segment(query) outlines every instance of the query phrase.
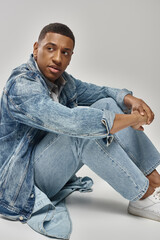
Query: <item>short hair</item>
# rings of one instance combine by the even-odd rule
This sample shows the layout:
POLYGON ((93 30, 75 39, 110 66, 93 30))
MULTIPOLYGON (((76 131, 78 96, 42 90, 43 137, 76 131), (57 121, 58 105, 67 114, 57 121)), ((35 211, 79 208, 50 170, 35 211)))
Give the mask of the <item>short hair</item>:
POLYGON ((51 32, 63 35, 68 37, 72 39, 75 46, 75 38, 73 33, 70 28, 66 25, 61 23, 51 23, 47 25, 41 30, 41 31, 38 38, 38 42, 40 42, 44 39, 46 34, 49 32, 51 32))

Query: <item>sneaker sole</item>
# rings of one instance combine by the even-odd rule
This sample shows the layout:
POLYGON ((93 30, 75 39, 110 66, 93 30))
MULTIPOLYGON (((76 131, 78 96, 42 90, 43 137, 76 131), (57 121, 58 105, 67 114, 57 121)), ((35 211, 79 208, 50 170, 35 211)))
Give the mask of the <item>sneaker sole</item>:
POLYGON ((153 220, 158 221, 160 222, 160 216, 158 216, 155 214, 151 212, 147 212, 146 210, 146 212, 143 210, 142 210, 129 206, 128 209, 128 213, 132 214, 133 215, 149 219, 153 220))

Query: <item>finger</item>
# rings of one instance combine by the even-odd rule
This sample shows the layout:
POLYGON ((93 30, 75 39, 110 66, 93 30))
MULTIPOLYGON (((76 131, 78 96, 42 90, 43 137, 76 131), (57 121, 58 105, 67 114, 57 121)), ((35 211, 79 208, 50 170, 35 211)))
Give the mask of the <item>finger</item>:
POLYGON ((133 126, 134 129, 140 131, 144 131, 144 130, 143 126, 139 126, 138 128, 134 128, 133 126))
POLYGON ((143 116, 145 115, 145 109, 141 106, 139 106, 138 109, 139 113, 143 116))
POLYGON ((154 119, 154 112, 153 114, 152 112, 151 117, 148 121, 147 123, 148 125, 151 124, 154 119))
POLYGON ((140 131, 144 131, 144 127, 140 126, 138 130, 140 131))
POLYGON ((135 127, 137 126, 132 126, 133 129, 140 131, 144 131, 144 130, 143 126, 135 127))
POLYGON ((147 115, 148 120, 147 118, 147 124, 149 124, 153 121, 154 117, 154 113, 152 111, 149 106, 145 105, 144 104, 144 109, 147 115))

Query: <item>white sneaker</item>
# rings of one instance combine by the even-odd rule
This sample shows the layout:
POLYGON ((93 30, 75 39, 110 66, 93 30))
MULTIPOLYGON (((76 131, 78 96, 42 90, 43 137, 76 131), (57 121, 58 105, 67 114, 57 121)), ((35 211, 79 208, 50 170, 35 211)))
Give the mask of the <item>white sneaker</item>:
POLYGON ((146 198, 142 200, 140 200, 133 202, 129 202, 128 211, 131 214, 142 217, 158 221, 160 221, 160 187, 156 188, 153 194, 146 198))

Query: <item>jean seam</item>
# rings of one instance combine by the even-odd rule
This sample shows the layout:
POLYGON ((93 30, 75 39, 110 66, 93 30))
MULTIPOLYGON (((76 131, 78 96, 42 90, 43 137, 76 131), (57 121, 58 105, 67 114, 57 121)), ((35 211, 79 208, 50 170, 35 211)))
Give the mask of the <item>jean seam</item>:
POLYGON ((135 161, 136 161, 136 159, 131 151, 127 150, 124 144, 120 141, 119 137, 115 136, 115 140, 123 149, 127 154, 128 156, 129 154, 129 157, 135 161))
POLYGON ((115 140, 122 148, 133 161, 136 166, 143 172, 143 174, 147 171, 143 169, 145 168, 142 168, 142 166, 138 167, 140 166, 137 166, 136 162, 135 164, 136 160, 136 159, 132 152, 126 149, 125 145, 123 144, 117 136, 115 136, 115 140))
POLYGON ((135 186, 135 187, 139 189, 141 187, 137 185, 133 179, 129 173, 128 175, 128 172, 124 169, 123 168, 119 163, 114 161, 114 159, 110 156, 106 150, 107 149, 104 149, 103 145, 102 147, 98 140, 95 140, 95 141, 99 146, 108 156, 114 163, 116 163, 119 168, 130 178, 135 186))

